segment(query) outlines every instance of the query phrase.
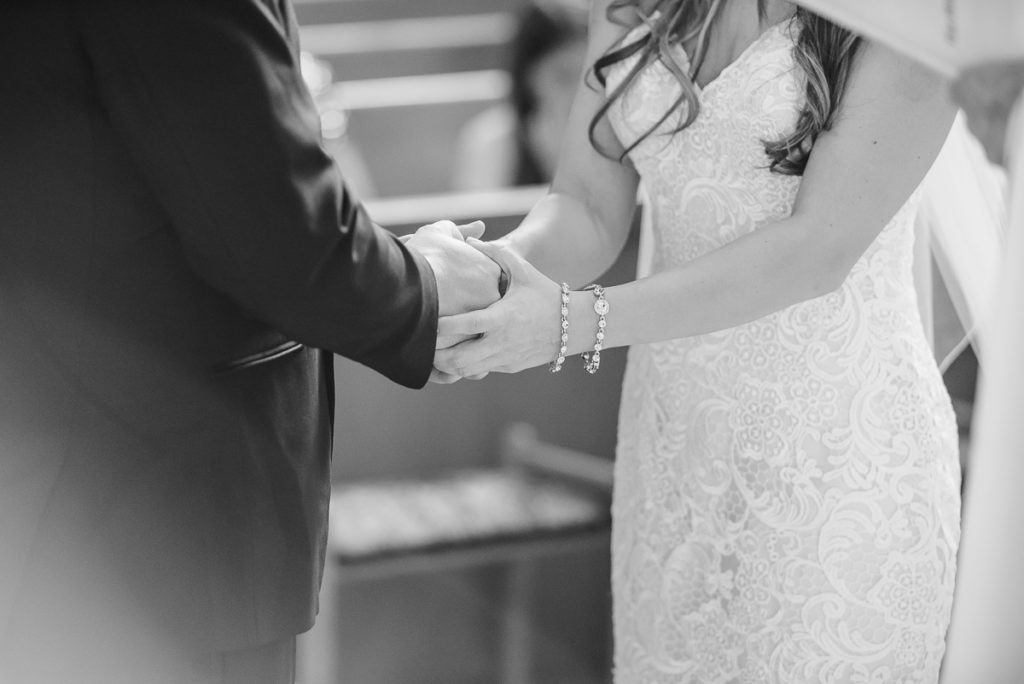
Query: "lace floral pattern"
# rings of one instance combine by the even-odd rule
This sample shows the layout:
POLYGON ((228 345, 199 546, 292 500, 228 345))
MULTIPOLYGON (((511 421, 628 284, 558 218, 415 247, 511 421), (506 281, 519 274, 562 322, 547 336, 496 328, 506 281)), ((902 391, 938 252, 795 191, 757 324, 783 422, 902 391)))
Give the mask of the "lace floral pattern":
MULTIPOLYGON (((922 331, 911 273, 913 222, 918 198, 912 196, 871 245, 838 290, 738 327, 697 337, 635 347, 630 352, 620 417, 613 532, 616 680, 619 684, 936 683, 951 606, 959 528, 959 470, 954 414, 922 331)), ((702 90, 699 119, 681 133, 668 135, 673 119, 630 154, 647 188, 655 229, 655 271, 682 264, 790 213, 801 179, 769 173, 762 140, 776 140, 795 125, 804 83, 792 56, 792 26, 781 24, 768 30, 742 57, 702 90)), ((674 78, 664 66, 650 66, 610 113, 619 138, 630 142, 654 123, 679 91, 674 78)), ((613 88, 628 70, 628 62, 613 68, 608 85, 613 88)))

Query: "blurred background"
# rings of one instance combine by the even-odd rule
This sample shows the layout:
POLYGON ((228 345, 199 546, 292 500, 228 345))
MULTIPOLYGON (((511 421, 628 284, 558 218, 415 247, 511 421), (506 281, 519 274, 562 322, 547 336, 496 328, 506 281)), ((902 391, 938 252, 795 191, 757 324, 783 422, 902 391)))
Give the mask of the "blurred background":
MULTIPOLYGON (((609 501, 617 408, 625 351, 608 351, 597 376, 588 376, 572 359, 557 377, 542 369, 414 392, 400 389, 356 364, 337 358, 337 433, 344 436, 334 456, 334 494, 328 564, 318 625, 301 639, 299 681, 305 684, 370 684, 597 683, 610 681, 609 501)), ((551 177, 571 99, 584 62, 587 0, 295 0, 303 50, 303 71, 320 108, 325 143, 376 222, 401 235, 440 218, 486 221, 490 240, 513 228, 538 198, 551 177)), ((977 365, 969 346, 945 374, 957 407, 966 454, 977 365)), ((961 333, 938 278, 933 295, 937 347, 949 346, 961 333)), ((607 285, 631 279, 636 272, 638 226, 625 251, 601 282, 607 285)))
MULTIPOLYGON (((608 505, 616 416, 624 353, 617 349, 604 359, 599 375, 588 376, 580 363, 553 377, 544 369, 413 392, 396 387, 351 361, 337 359, 337 433, 344 436, 335 454, 330 553, 318 627, 300 639, 300 683, 398 684, 524 682, 588 683, 610 681, 610 589, 608 547, 608 505), (568 447, 552 456, 545 445, 568 447)), ((584 0, 300 0, 294 4, 302 30, 303 72, 320 107, 324 141, 375 221, 400 235, 441 218, 486 220, 489 239, 513 229, 550 180, 568 110, 583 64, 588 6, 584 0)), ((635 240, 604 282, 629 280, 636 260, 635 240)))

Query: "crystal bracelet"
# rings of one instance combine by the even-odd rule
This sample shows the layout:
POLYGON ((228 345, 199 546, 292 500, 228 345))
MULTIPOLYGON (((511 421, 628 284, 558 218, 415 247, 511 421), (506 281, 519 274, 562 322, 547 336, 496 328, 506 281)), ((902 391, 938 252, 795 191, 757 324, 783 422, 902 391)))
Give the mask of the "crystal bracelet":
POLYGON ((610 309, 603 287, 597 284, 593 284, 583 289, 592 291, 595 297, 594 310, 598 317, 598 325, 593 352, 585 352, 581 354, 585 370, 591 374, 595 374, 600 368, 600 355, 605 337, 605 330, 607 325, 606 316, 610 309))
POLYGON ((565 361, 565 357, 567 350, 569 320, 568 319, 568 308, 570 296, 570 289, 568 283, 561 283, 560 308, 560 346, 557 358, 549 364, 549 372, 556 373, 560 371, 565 361))

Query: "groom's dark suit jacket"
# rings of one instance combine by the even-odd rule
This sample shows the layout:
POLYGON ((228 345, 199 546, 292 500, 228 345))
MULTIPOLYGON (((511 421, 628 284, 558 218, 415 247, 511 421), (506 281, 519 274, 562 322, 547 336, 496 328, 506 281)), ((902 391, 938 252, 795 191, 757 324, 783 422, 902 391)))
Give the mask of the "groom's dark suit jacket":
POLYGON ((0 631, 0 644, 18 643, 30 631, 76 639, 75 622, 179 636, 203 649, 229 649, 299 632, 313 624, 324 553, 332 431, 332 363, 328 350, 356 360, 407 386, 422 386, 429 375, 436 331, 436 289, 428 264, 370 222, 319 145, 319 119, 298 72, 297 30, 288 2, 273 0, 6 0, 0 4, 0 631))

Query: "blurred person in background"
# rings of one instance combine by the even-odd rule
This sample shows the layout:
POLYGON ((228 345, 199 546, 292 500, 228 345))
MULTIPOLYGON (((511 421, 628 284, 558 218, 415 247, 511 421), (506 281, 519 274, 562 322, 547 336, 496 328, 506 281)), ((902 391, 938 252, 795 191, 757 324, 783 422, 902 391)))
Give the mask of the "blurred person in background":
POLYGON ((372 223, 323 149, 317 112, 300 75, 297 26, 288 2, 253 0, 72 0, 53 4, 18 0, 0 5, 0 390, 0 682, 23 684, 292 684, 296 635, 313 624, 324 561, 333 438, 334 385, 332 352, 349 357, 408 387, 421 387, 431 374, 438 315, 485 305, 497 298, 498 267, 463 242, 456 226, 443 222, 404 244, 372 223))
POLYGON ((452 185, 454 190, 478 190, 511 186, 549 183, 553 176, 576 84, 583 69, 586 46, 587 3, 580 0, 532 0, 519 11, 516 33, 510 47, 510 86, 509 101, 484 111, 466 124, 458 142, 452 185))

